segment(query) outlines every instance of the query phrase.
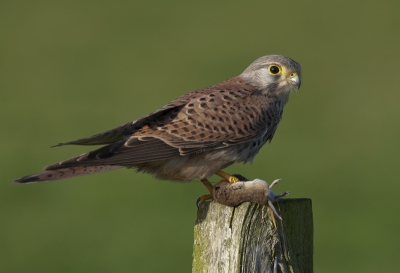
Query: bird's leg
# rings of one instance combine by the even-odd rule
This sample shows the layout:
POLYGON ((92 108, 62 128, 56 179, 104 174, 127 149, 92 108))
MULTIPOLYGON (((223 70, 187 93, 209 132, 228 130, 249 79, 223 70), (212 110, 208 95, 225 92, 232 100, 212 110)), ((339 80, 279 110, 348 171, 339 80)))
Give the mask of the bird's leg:
POLYGON ((209 190, 210 194, 206 195, 202 195, 202 196, 198 198, 197 203, 198 206, 200 202, 203 202, 207 200, 213 199, 212 192, 213 194, 213 188, 212 184, 207 180, 209 179, 202 179, 201 181, 205 187, 209 190))
POLYGON ((213 186, 212 185, 208 180, 209 179, 204 178, 206 179, 202 179, 201 181, 206 188, 208 189, 211 194, 212 194, 213 190, 213 186))
POLYGON ((238 182, 239 180, 239 178, 237 177, 224 172, 221 170, 220 170, 215 173, 215 174, 221 177, 226 181, 232 183, 238 182))

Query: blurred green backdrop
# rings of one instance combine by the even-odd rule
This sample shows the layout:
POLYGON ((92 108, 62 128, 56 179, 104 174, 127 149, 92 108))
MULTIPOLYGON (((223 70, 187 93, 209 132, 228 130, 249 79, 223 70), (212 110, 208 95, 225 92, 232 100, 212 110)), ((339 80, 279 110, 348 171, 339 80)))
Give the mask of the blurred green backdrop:
POLYGON ((85 152, 86 147, 67 147, 48 149, 50 145, 98 133, 149 113, 188 91, 211 85, 240 73, 256 58, 269 54, 282 54, 297 60, 303 68, 302 88, 292 96, 273 142, 262 149, 253 165, 230 167, 227 171, 270 181, 278 177, 284 178, 276 191, 291 190, 291 198, 306 197, 313 199, 315 230, 315 272, 396 272, 400 247, 398 210, 399 206, 399 98, 400 1, 394 1, 203 1, 70 1, 2 1, 0 5, 0 105, 1 109, 0 258, 0 272, 190 272, 194 221, 196 217, 195 200, 207 190, 198 182, 182 184, 159 181, 131 170, 123 170, 57 182, 17 186, 9 184, 14 178, 40 171, 43 166, 85 152))

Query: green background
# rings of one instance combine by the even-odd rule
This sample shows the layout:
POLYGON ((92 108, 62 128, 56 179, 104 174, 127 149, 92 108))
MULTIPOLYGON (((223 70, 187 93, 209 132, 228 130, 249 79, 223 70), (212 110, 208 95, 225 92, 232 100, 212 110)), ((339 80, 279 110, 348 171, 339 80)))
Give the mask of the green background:
POLYGON ((227 171, 270 182, 277 177, 283 179, 275 191, 291 191, 291 198, 307 197, 313 200, 315 236, 315 272, 393 272, 397 271, 400 250, 399 151, 400 1, 180 1, 2 1, 0 5, 0 107, 1 111, 0 256, 0 272, 190 272, 197 197, 208 192, 199 182, 184 184, 159 181, 131 170, 122 170, 57 182, 27 185, 9 185, 13 179, 40 171, 43 166, 85 152, 87 147, 65 147, 49 149, 50 145, 91 135, 117 126, 151 112, 186 92, 211 85, 241 73, 256 58, 269 54, 283 54, 302 64, 302 86, 298 93, 293 93, 273 142, 262 149, 252 165, 232 165, 227 171))

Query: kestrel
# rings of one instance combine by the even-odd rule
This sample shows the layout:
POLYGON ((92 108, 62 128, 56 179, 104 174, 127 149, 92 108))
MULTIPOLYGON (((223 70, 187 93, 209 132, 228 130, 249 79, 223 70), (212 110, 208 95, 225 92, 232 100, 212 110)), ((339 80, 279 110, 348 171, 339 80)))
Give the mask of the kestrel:
POLYGON ((235 182, 239 179, 222 171, 226 167, 239 162, 251 162, 264 144, 272 139, 282 116, 283 109, 289 98, 290 93, 300 87, 300 65, 292 59, 278 55, 269 55, 257 58, 242 74, 212 86, 190 92, 174 100, 160 109, 146 116, 113 129, 85 138, 56 145, 56 146, 73 145, 106 145, 93 151, 45 167, 44 172, 23 177, 15 180, 14 183, 26 183, 56 180, 112 170, 124 167, 133 168, 140 172, 152 174, 158 179, 185 182, 198 179, 212 192, 212 186, 207 178, 215 174, 230 182, 235 182))

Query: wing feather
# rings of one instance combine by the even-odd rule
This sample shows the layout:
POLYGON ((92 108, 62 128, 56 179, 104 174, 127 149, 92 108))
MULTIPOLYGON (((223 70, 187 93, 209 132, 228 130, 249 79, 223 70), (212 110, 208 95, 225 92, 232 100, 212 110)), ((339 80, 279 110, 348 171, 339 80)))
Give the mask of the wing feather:
POLYGON ((233 78, 211 87, 194 91, 183 96, 151 114, 135 121, 91 137, 65 143, 60 145, 74 144, 81 145, 87 145, 108 144, 108 145, 82 155, 46 167, 45 170, 50 170, 69 167, 106 165, 133 166, 142 163, 160 160, 202 152, 214 149, 219 149, 262 138, 271 139, 281 115, 272 98, 268 98, 253 86, 248 84, 239 78, 233 78), (270 135, 265 138, 266 134, 270 135))

